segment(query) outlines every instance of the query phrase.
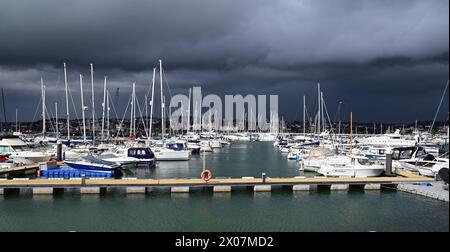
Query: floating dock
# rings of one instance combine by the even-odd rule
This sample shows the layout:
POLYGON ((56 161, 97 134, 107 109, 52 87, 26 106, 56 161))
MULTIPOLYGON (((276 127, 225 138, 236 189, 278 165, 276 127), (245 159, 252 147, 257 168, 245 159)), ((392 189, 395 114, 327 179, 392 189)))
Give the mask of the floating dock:
POLYGON ((332 191, 347 191, 350 185, 358 185, 363 186, 365 190, 379 190, 382 185, 393 185, 426 182, 433 182, 434 179, 417 175, 407 171, 398 171, 395 177, 346 178, 320 177, 264 178, 242 177, 244 178, 220 178, 212 179, 207 182, 201 179, 148 179, 126 178, 119 179, 97 178, 76 178, 66 179, 62 178, 34 179, 21 178, 9 179, 0 179, 0 186, 1 194, 10 189, 21 189, 32 188, 34 194, 53 194, 54 189, 79 188, 81 194, 98 194, 105 191, 109 188, 126 188, 127 193, 145 193, 147 188, 170 187, 172 193, 189 193, 191 187, 206 187, 213 188, 214 193, 231 192, 233 187, 247 187, 252 188, 256 192, 270 192, 273 186, 291 187, 293 191, 309 191, 313 185, 320 186, 329 186, 332 191))

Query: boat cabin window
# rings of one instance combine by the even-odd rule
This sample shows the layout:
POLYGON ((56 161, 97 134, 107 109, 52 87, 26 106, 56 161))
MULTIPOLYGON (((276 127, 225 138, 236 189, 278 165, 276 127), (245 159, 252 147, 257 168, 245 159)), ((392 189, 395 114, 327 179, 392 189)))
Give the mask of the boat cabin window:
POLYGON ((407 159, 411 158, 412 154, 413 154, 413 150, 404 150, 406 151, 402 151, 400 154, 400 159, 407 159))
POLYGON ((8 146, 0 146, 0 153, 3 153, 14 152, 14 149, 12 147, 8 146))
POLYGON ((416 157, 424 157, 428 155, 424 149, 420 148, 417 150, 416 157))
POLYGON ((358 159, 358 162, 362 165, 367 165, 371 164, 371 163, 369 159, 358 159))
POLYGON ((135 156, 136 154, 136 150, 130 150, 129 153, 129 155, 135 156))

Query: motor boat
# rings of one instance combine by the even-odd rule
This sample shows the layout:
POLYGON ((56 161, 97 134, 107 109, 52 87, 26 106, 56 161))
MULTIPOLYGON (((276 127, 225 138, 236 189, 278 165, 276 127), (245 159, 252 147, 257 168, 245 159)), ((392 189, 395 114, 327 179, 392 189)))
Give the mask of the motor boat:
POLYGON ((199 154, 200 152, 200 147, 201 149, 200 142, 199 140, 188 140, 186 144, 187 149, 191 151, 191 154, 199 154))
POLYGON ((334 165, 326 164, 322 165, 317 172, 327 177, 376 177, 381 175, 385 171, 385 167, 370 160, 366 157, 362 156, 358 156, 350 155, 351 160, 350 164, 338 165, 334 165))
POLYGON ((221 142, 218 140, 211 140, 210 139, 209 144, 212 149, 218 148, 221 148, 222 146, 221 142))
POLYGON ((211 146, 209 141, 201 141, 200 144, 200 152, 212 152, 213 150, 211 146))
POLYGON ((441 169, 445 167, 449 167, 449 158, 436 157, 426 152, 425 148, 418 146, 414 147, 394 148, 392 152, 392 167, 398 169, 404 169, 416 172, 418 171, 421 175, 425 176, 434 177, 439 171, 441 169))
POLYGON ((164 147, 155 149, 154 153, 157 161, 186 161, 190 159, 190 151, 186 149, 183 143, 179 143, 175 142, 176 143, 166 143, 164 147))
POLYGON ((91 171, 96 172, 109 173, 113 174, 114 173, 121 168, 120 164, 112 162, 109 162, 93 156, 94 155, 89 155, 77 160, 65 160, 64 163, 71 168, 81 170, 91 171))
POLYGON ((128 149, 128 158, 133 158, 138 160, 138 165, 153 166, 155 165, 155 156, 153 152, 150 148, 146 147, 134 147, 128 149))
POLYGON ((111 152, 111 151, 100 154, 99 157, 103 160, 110 162, 118 163, 122 165, 129 166, 155 166, 155 157, 153 151, 148 147, 132 147, 130 148, 117 149, 115 152, 111 152))
POLYGON ((373 136, 364 138, 356 139, 355 138, 355 143, 362 145, 378 146, 385 147, 404 147, 415 146, 418 140, 414 139, 406 139, 401 136, 399 128, 394 133, 390 134, 386 134, 379 136, 373 136))
POLYGON ((301 159, 301 154, 302 154, 300 149, 291 149, 287 156, 287 159, 290 160, 295 160, 300 161, 301 159))
POLYGON ((48 161, 51 155, 45 152, 41 151, 37 151, 30 149, 26 143, 17 136, 9 135, 11 136, 0 136, 0 153, 9 154, 9 159, 12 159, 14 163, 19 164, 31 164, 41 162, 48 161))
POLYGON ((301 168, 306 171, 317 172, 321 166, 326 165, 346 165, 351 163, 351 158, 346 155, 340 155, 336 154, 334 150, 327 148, 319 147, 317 148, 311 149, 309 154, 302 157, 301 168))

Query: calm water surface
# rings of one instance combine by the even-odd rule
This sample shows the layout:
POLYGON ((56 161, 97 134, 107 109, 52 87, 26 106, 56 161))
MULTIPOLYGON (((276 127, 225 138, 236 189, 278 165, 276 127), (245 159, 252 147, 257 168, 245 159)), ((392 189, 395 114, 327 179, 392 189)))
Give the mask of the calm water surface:
MULTIPOLYGON (((449 204, 389 189, 366 192, 362 190, 352 190, 348 192, 332 192, 325 190, 306 192, 294 192, 278 188, 269 193, 254 193, 242 187, 230 194, 214 194, 208 189, 194 189, 192 193, 172 195, 165 189, 155 190, 146 195, 126 195, 123 190, 115 189, 104 195, 79 196, 76 192, 53 196, 33 196, 29 193, 25 193, 0 196, 0 231, 445 231, 449 232, 449 204)), ((207 168, 211 169, 216 177, 236 177, 249 176, 260 177, 262 172, 266 172, 269 177, 315 176, 313 173, 302 174, 298 170, 298 166, 295 161, 288 161, 284 155, 274 151, 270 143, 256 142, 254 143, 235 143, 228 147, 206 154, 207 168)), ((126 172, 126 176, 161 178, 172 178, 199 177, 202 162, 198 156, 187 162, 163 162, 153 169, 133 169, 126 172)))

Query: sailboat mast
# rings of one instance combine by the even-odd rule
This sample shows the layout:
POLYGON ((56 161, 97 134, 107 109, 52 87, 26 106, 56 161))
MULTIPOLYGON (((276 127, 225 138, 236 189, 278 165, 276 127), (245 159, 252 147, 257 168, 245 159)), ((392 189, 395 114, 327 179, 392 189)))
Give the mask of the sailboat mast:
POLYGON ((66 107, 66 111, 67 129, 67 140, 71 139, 70 138, 70 126, 69 109, 68 91, 67 74, 66 67, 66 63, 63 63, 64 67, 64 73, 65 89, 66 107))
POLYGON ((324 107, 323 92, 321 92, 321 111, 322 127, 322 132, 325 132, 326 127, 325 122, 324 107))
MULTIPOLYGON (((134 88, 133 87, 132 89, 131 97, 131 101, 130 118, 130 132, 129 134, 131 138, 133 134, 133 108, 135 104, 134 103, 134 91, 133 93, 134 88)), ((134 87, 134 83, 131 85, 134 87)))
POLYGON ((106 124, 107 132, 107 139, 109 139, 110 135, 110 115, 109 98, 109 91, 107 90, 106 102, 107 114, 107 126, 106 124))
POLYGON ((55 118, 56 124, 56 137, 59 138, 58 119, 58 104, 59 103, 55 102, 55 108, 56 120, 55 118))
POLYGON ((136 137, 136 104, 137 106, 136 98, 135 85, 135 81, 133 84, 133 136, 136 137))
POLYGON ((320 127, 321 118, 320 120, 321 110, 321 104, 320 87, 320 83, 318 83, 318 108, 317 125, 317 134, 320 135, 321 125, 320 127))
POLYGON ((91 91, 92 99, 91 97, 92 105, 92 140, 94 144, 95 142, 95 110, 94 89, 93 72, 93 63, 90 63, 91 75, 91 91))
POLYGON ((352 152, 352 139, 353 141, 352 136, 352 112, 350 112, 350 148, 349 153, 351 156, 352 152))
POLYGON ((46 131, 46 125, 45 108, 45 86, 43 82, 43 78, 41 76, 41 82, 42 98, 42 113, 43 127, 42 131, 43 137, 45 137, 46 131))
POLYGON ((306 133, 306 98, 307 97, 303 96, 303 134, 305 137, 306 133))
POLYGON ((189 133, 190 129, 190 118, 191 102, 191 88, 189 88, 189 99, 188 104, 187 119, 187 133, 189 133))
POLYGON ((165 129, 164 113, 164 109, 165 103, 164 105, 163 90, 163 85, 162 76, 163 72, 162 65, 162 60, 159 60, 160 70, 160 79, 161 97, 161 114, 162 132, 162 138, 164 141, 165 129))
POLYGON ((83 88, 83 76, 84 75, 80 74, 80 82, 81 100, 82 115, 83 131, 83 142, 86 142, 86 132, 85 115, 85 111, 86 107, 84 105, 83 88))
POLYGON ((102 107, 102 123, 101 130, 102 142, 104 139, 104 131, 105 119, 106 99, 106 92, 107 78, 105 75, 104 80, 103 98, 102 107))
POLYGON ((147 126, 146 122, 147 124, 146 120, 148 117, 148 98, 147 93, 144 98, 145 112, 145 119, 142 120, 143 124, 144 124, 144 128, 146 132, 147 138, 148 136, 147 126))
POLYGON ((16 107, 16 130, 14 131, 18 132, 18 110, 16 107))
POLYGON ((152 132, 152 126, 153 114, 154 100, 154 96, 155 78, 156 68, 157 67, 153 68, 152 86, 151 90, 152 94, 151 93, 150 108, 150 114, 149 131, 149 135, 148 140, 151 140, 152 132))

